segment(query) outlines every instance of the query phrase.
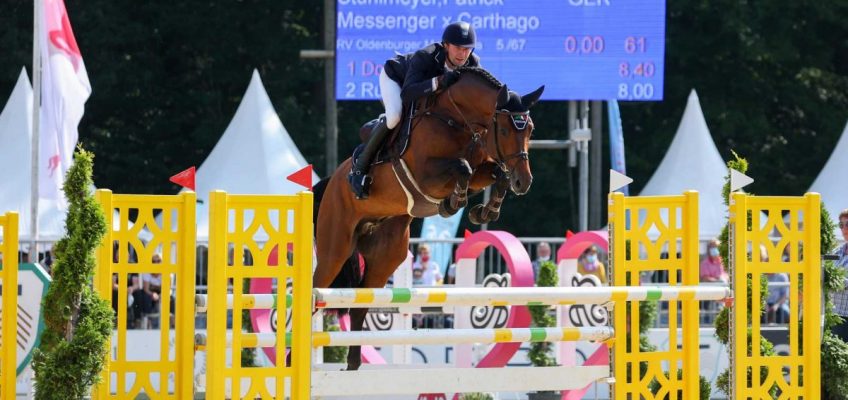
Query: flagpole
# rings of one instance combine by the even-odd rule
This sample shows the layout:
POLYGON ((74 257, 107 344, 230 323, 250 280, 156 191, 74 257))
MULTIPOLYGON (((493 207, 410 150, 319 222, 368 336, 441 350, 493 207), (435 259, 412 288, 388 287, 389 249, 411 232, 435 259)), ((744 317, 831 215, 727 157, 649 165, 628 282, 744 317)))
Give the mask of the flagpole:
POLYGON ((41 0, 33 0, 34 5, 33 44, 33 65, 32 69, 33 79, 33 101, 32 114, 33 118, 32 125, 31 174, 30 234, 31 242, 29 256, 29 263, 35 263, 38 261, 38 249, 37 245, 38 231, 39 171, 38 172, 39 158, 39 139, 40 117, 41 85, 40 38, 39 34, 40 24, 40 6, 41 0))

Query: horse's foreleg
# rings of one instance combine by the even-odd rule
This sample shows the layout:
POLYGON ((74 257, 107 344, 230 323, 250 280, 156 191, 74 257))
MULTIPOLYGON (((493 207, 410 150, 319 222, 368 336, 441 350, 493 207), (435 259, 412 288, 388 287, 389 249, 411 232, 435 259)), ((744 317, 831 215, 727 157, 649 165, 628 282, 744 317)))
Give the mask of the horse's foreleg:
POLYGON ((480 204, 473 207, 469 212, 469 219, 472 223, 477 224, 487 223, 492 221, 496 221, 499 217, 500 211, 502 204, 510 185, 508 176, 498 168, 495 172, 496 178, 493 194, 485 205, 480 204))
POLYGON ((449 169, 452 179, 457 180, 454 189, 451 195, 440 203, 439 208, 439 212, 442 217, 449 217, 453 215, 460 209, 467 205, 469 184, 473 171, 467 160, 463 159, 457 159, 449 169))

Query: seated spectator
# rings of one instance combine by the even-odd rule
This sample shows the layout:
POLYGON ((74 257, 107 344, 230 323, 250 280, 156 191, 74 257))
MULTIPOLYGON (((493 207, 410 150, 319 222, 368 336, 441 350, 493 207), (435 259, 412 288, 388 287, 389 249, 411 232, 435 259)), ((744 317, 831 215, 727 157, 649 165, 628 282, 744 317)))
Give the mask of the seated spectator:
MULTIPOLYGON (((141 289, 137 290, 133 293, 134 301, 133 310, 136 323, 136 327, 140 327, 144 317, 153 314, 158 314, 160 311, 160 303, 162 287, 162 273, 152 273, 150 274, 142 274, 141 279, 141 289)), ((160 254, 153 254, 152 261, 153 264, 160 264, 162 261, 160 254)), ((175 298, 171 295, 171 300, 170 309, 172 318, 175 307, 175 298)))
POLYGON ((413 267, 413 283, 412 281, 413 286, 421 286, 424 284, 423 275, 423 270, 420 266, 418 267, 413 267))
POLYGON ((602 284, 606 284, 607 278, 604 264, 598 259, 598 246, 592 245, 583 252, 578 261, 578 272, 582 275, 593 275, 599 278, 602 284))
POLYGON ((728 283, 728 276, 723 267, 722 260, 719 254, 719 243, 717 240, 713 240, 708 243, 706 258, 700 263, 700 282, 719 282, 728 283))
MULTIPOLYGON (((779 323, 777 324, 787 323, 789 318, 789 288, 784 284, 790 282, 787 273, 768 273, 767 278, 769 283, 768 290, 768 296, 766 300, 766 322, 771 323, 779 323), (774 282, 779 285, 773 285, 774 282)), ((760 262, 769 262, 769 256, 765 246, 761 245, 760 250, 760 262)))
POLYGON ((422 285, 427 286, 433 286, 442 284, 443 277, 438 264, 430 258, 430 249, 428 245, 424 244, 420 244, 418 247, 418 260, 413 265, 413 273, 416 268, 420 268, 423 274, 422 279, 422 285))
POLYGON ((540 242, 536 248, 536 252, 537 258, 532 262, 532 266, 534 275, 534 280, 538 279, 538 275, 541 263, 551 260, 551 248, 549 242, 540 242))

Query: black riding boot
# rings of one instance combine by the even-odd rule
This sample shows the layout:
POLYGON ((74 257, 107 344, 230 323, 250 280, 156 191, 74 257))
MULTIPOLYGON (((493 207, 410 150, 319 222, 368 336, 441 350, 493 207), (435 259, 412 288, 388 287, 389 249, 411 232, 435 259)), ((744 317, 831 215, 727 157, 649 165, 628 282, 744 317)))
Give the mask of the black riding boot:
POLYGON ((372 130, 371 134, 367 143, 357 159, 353 161, 353 166, 348 178, 351 187, 357 199, 363 200, 368 198, 370 186, 372 182, 372 177, 368 175, 369 169, 372 161, 389 131, 385 118, 381 118, 378 123, 372 130))

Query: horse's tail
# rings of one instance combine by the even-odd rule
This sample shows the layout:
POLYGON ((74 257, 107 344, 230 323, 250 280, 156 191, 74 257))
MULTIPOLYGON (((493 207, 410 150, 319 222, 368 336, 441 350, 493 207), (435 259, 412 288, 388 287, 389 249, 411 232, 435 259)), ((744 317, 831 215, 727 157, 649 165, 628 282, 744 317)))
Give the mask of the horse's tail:
MULTIPOLYGON (((362 277, 359 261, 359 253, 354 251, 352 255, 346 260, 341 270, 329 287, 333 288, 355 288, 359 287, 362 277)), ((330 179, 328 176, 313 186, 314 201, 313 212, 313 225, 317 231, 317 223, 320 206, 322 200, 330 179)), ((320 257, 319 253, 317 256, 320 257)))

